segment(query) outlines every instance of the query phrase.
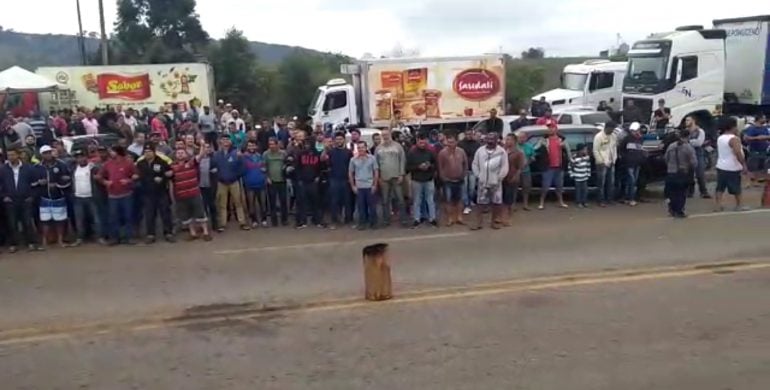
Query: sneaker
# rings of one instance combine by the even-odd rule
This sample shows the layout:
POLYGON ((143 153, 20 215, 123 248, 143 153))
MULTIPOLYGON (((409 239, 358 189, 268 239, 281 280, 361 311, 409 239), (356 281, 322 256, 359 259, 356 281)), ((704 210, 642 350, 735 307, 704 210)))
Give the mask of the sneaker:
POLYGON ((305 224, 299 224, 301 225, 297 225, 296 228, 296 229, 300 230, 298 229, 304 229, 308 226, 305 224))
POLYGON ((98 244, 103 246, 107 246, 109 244, 108 241, 103 238, 99 238, 98 240, 98 244))
POLYGON ((712 196, 710 194, 706 193, 702 194, 701 193, 701 198, 704 199, 712 199, 712 196))
POLYGON ((240 226, 241 230, 246 231, 250 231, 251 229, 251 227, 249 225, 245 224, 240 226))
POLYGON ((321 223, 322 224, 317 224, 316 227, 320 229, 325 229, 327 226, 325 224, 321 223))
POLYGON ((12 254, 17 252, 18 251, 17 247, 13 246, 12 246, 10 247, 9 248, 9 253, 11 253, 12 254))
POLYGON ((418 228, 420 226, 421 222, 419 221, 414 221, 412 224, 411 228, 414 229, 418 228))
POLYGON ((438 222, 435 220, 433 220, 429 222, 431 226, 433 226, 435 228, 439 227, 438 226, 438 222))
POLYGON ((583 208, 588 209, 589 207, 589 205, 585 203, 583 203, 581 204, 583 208))
POLYGON ((465 207, 463 210, 463 214, 465 215, 469 215, 471 212, 472 211, 470 207, 465 207))
POLYGON ((582 203, 578 203, 577 206, 577 208, 581 208, 580 209, 584 208, 584 205, 582 203))
POLYGON ((631 207, 635 207, 637 204, 637 202, 633 200, 629 201, 628 205, 631 207))
POLYGON ((153 236, 147 236, 144 241, 146 245, 154 244, 156 241, 155 237, 153 236))
POLYGON ((266 221, 262 221, 261 224, 261 226, 265 228, 268 227, 268 222, 266 221))
POLYGON ((215 230, 219 233, 223 233, 225 231, 224 227, 220 227, 215 230))
POLYGON ((83 244, 83 240, 81 239, 77 239, 71 244, 69 245, 72 247, 78 247, 82 245, 83 244))
POLYGON ((176 241, 175 237, 171 234, 168 234, 164 236, 165 240, 170 243, 174 243, 176 241))
POLYGON ((213 239, 211 235, 207 234, 203 235, 203 240, 207 242, 213 241, 211 240, 213 239))
POLYGON ((260 225, 259 223, 255 221, 256 222, 252 222, 251 227, 255 229, 259 227, 260 225))
POLYGON ((127 239, 124 243, 125 245, 130 246, 135 246, 136 244, 136 242, 132 239, 127 239))

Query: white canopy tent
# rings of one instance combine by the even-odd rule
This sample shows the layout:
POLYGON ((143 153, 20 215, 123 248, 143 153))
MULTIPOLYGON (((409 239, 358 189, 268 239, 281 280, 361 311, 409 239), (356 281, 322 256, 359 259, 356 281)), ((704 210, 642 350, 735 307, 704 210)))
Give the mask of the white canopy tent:
POLYGON ((29 71, 17 66, 14 66, 0 72, 0 93, 13 93, 36 92, 45 92, 57 90, 57 82, 29 71))

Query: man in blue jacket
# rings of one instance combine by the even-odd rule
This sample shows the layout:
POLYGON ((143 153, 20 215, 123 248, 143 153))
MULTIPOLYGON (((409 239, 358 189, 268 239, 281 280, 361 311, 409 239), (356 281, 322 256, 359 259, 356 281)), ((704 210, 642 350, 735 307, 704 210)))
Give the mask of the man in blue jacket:
POLYGON ((22 163, 18 149, 7 150, 8 163, 0 166, 0 191, 2 191, 2 199, 5 210, 5 215, 8 228, 10 251, 12 253, 16 252, 22 235, 30 251, 41 250, 37 243, 35 230, 32 224, 33 219, 32 208, 39 177, 37 170, 31 165, 22 163), (18 230, 21 223, 21 232, 18 230))
POLYGON ((326 161, 329 167, 329 181, 331 225, 332 230, 340 221, 340 213, 344 208, 344 223, 347 224, 351 223, 353 218, 353 210, 351 206, 351 192, 348 177, 348 173, 350 162, 353 157, 352 151, 345 146, 345 134, 338 131, 335 135, 335 146, 322 155, 322 160, 326 161))
POLYGON ((43 145, 40 150, 42 160, 38 167, 40 177, 38 181, 41 196, 39 209, 42 232, 42 246, 46 247, 49 233, 52 227, 56 232, 57 242, 60 247, 65 247, 64 239, 64 230, 68 219, 67 210, 66 191, 71 185, 71 175, 68 166, 60 160, 54 157, 52 148, 47 145, 43 145))
POLYGON ((249 226, 246 222, 243 197, 243 189, 241 183, 241 179, 244 172, 244 166, 241 153, 234 148, 230 136, 225 134, 220 139, 220 150, 214 153, 211 160, 211 172, 216 174, 218 182, 217 186, 216 199, 219 225, 216 231, 223 232, 227 223, 228 212, 229 208, 228 197, 232 200, 238 222, 243 230, 250 230, 249 226))

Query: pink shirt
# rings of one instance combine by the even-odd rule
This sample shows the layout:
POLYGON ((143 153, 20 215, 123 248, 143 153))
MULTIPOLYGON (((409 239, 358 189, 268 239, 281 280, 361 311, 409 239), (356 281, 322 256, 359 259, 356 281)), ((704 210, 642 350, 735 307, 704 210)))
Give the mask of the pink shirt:
POLYGON ((97 135, 98 133, 98 121, 94 118, 89 119, 85 117, 82 121, 85 131, 87 135, 97 135))

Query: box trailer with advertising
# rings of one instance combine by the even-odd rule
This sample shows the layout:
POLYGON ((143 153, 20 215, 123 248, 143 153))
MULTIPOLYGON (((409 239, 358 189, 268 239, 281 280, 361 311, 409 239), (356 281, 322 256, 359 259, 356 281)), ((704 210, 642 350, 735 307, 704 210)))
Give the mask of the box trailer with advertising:
POLYGON ((336 125, 348 123, 385 129, 397 121, 407 125, 436 125, 452 123, 474 122, 487 116, 490 110, 495 109, 502 112, 505 106, 505 66, 503 57, 496 55, 471 57, 368 60, 349 65, 343 65, 342 73, 350 75, 352 84, 343 79, 335 79, 318 88, 308 113, 315 123, 336 125))
POLYGON ((102 66, 44 67, 38 68, 36 73, 57 81, 59 88, 58 92, 41 94, 40 101, 42 109, 72 108, 77 106, 89 108, 121 105, 126 108, 130 107, 136 109, 148 108, 152 111, 175 104, 185 109, 189 106, 191 102, 200 106, 210 106, 214 101, 214 80, 211 65, 203 63, 179 63, 177 64, 149 64, 102 66))
POLYGON ((666 106, 671 109, 672 123, 679 126, 687 115, 697 118, 702 127, 713 133, 715 117, 724 114, 741 116, 770 111, 770 38, 769 31, 770 15, 730 19, 714 20, 714 29, 706 29, 701 26, 687 26, 678 28, 673 32, 654 35, 647 39, 634 43, 628 54, 629 68, 624 80, 623 103, 625 108, 630 100, 643 111, 644 116, 650 119, 659 99, 665 100, 666 106))

